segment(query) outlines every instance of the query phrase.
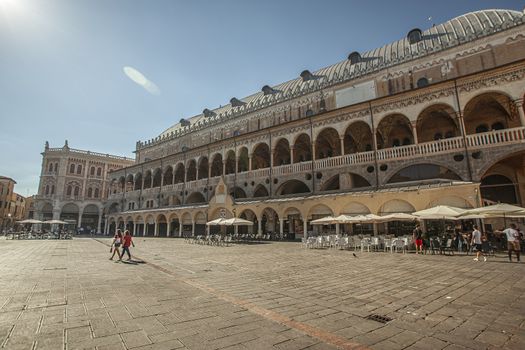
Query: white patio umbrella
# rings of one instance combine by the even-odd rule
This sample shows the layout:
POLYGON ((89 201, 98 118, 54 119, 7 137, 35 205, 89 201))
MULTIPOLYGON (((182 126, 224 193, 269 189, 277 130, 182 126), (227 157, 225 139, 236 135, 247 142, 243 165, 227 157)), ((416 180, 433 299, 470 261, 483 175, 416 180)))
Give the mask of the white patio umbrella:
POLYGON ((39 220, 33 219, 27 219, 25 220, 19 221, 16 223, 25 224, 41 224, 44 222, 39 220))
POLYGON ((449 206, 439 205, 434 207, 414 212, 411 214, 418 217, 421 219, 433 219, 458 220, 455 218, 466 211, 460 208, 449 206))
POLYGON ((498 203, 498 204, 466 210, 464 213, 465 215, 474 214, 484 214, 494 216, 507 216, 515 213, 517 214, 521 214, 525 213, 525 208, 504 203, 498 203))
POLYGON ((239 218, 233 217, 235 218, 225 219, 218 225, 231 226, 247 226, 255 224, 251 221, 240 218, 239 218))
POLYGON ((65 225, 63 224, 68 224, 68 222, 60 220, 50 220, 42 222, 45 224, 60 224, 65 225))
POLYGON ((337 223, 336 218, 335 218, 331 216, 327 216, 325 217, 310 221, 311 224, 316 225, 328 225, 332 224, 337 223))
POLYGON ((218 218, 218 219, 213 220, 206 223, 207 226, 218 225, 219 225, 226 219, 222 218, 218 218))
POLYGON ((380 217, 380 222, 399 221, 412 221, 418 218, 417 216, 411 214, 403 213, 392 213, 380 217))

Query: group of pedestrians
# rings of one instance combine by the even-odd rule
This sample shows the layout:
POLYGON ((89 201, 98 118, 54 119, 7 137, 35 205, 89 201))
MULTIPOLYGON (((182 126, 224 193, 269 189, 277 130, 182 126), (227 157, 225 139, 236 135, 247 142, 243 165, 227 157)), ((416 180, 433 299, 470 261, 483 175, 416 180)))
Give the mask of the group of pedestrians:
POLYGON ((111 244, 110 251, 112 254, 109 260, 113 260, 116 253, 120 262, 125 253, 127 253, 128 258, 127 261, 131 260, 131 254, 129 248, 131 246, 135 247, 132 237, 129 231, 125 230, 123 236, 120 229, 117 229, 116 233, 111 244), (122 245, 122 252, 119 250, 122 245))
MULTIPOLYGON (((507 242, 507 248, 509 261, 512 262, 512 256, 514 251, 517 261, 520 262, 520 241, 522 238, 515 224, 511 223, 507 229, 494 231, 495 234, 504 235, 507 242)), ((480 261, 480 258, 483 257, 483 261, 487 261, 487 256, 482 244, 487 242, 487 237, 480 232, 479 227, 480 226, 474 225, 471 234, 467 235, 467 239, 466 243, 468 248, 472 247, 476 254, 474 261, 480 261)), ((413 241, 416 248, 416 254, 423 254, 425 243, 428 239, 428 234, 422 230, 418 223, 413 231, 413 241)), ((462 250, 462 245, 464 237, 459 227, 454 230, 456 241, 458 245, 458 250, 462 250)))

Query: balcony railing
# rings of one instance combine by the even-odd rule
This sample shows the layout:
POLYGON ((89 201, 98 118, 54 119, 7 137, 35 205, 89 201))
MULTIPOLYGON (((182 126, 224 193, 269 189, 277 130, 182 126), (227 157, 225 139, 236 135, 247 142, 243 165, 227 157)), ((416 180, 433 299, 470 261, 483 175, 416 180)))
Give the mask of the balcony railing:
MULTIPOLYGON (((423 157, 464 150, 466 141, 467 148, 472 150, 482 147, 521 143, 525 143, 525 126, 516 128, 506 129, 470 135, 444 139, 411 145, 381 149, 377 151, 377 161, 384 161, 419 157, 423 157)), ((312 161, 298 163, 266 168, 226 175, 224 180, 228 183, 247 181, 252 179, 269 177, 271 172, 272 176, 279 176, 303 173, 312 171, 312 161)), ((374 162, 374 151, 363 152, 315 160, 313 164, 315 170, 327 169, 374 162)), ((199 189, 207 185, 216 186, 221 176, 216 176, 209 179, 204 179, 187 182, 185 188, 189 190, 199 189)), ((184 183, 163 186, 163 190, 174 190, 179 191, 184 188, 184 183)), ((155 193, 159 192, 159 187, 143 190, 143 194, 155 193)), ((117 196, 122 193, 110 194, 110 199, 117 196)))

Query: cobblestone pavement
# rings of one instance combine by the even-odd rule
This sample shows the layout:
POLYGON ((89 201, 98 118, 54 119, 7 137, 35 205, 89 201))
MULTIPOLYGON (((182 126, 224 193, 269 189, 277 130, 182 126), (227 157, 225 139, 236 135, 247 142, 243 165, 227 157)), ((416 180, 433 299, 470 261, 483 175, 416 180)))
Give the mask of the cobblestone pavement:
POLYGON ((108 239, 78 239, 67 241, 15 241, 0 239, 0 348, 13 349, 355 349, 525 349, 525 263, 507 263, 502 254, 485 263, 472 261, 472 257, 377 253, 356 253, 334 250, 306 250, 297 243, 272 243, 216 247, 187 244, 181 239, 136 238, 137 247, 132 252, 147 263, 129 264, 109 261, 108 239), (372 314, 387 316, 393 320, 385 324, 366 318, 372 314))

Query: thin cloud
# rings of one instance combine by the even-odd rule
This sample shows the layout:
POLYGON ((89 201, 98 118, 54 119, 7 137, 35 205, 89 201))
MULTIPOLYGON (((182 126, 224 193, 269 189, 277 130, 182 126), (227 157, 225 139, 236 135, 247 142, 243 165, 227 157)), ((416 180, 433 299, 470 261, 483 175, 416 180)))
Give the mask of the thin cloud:
POLYGON ((156 95, 160 95, 160 90, 156 84, 148 79, 143 74, 133 67, 125 66, 123 69, 125 75, 138 85, 142 87, 151 94, 156 95))

